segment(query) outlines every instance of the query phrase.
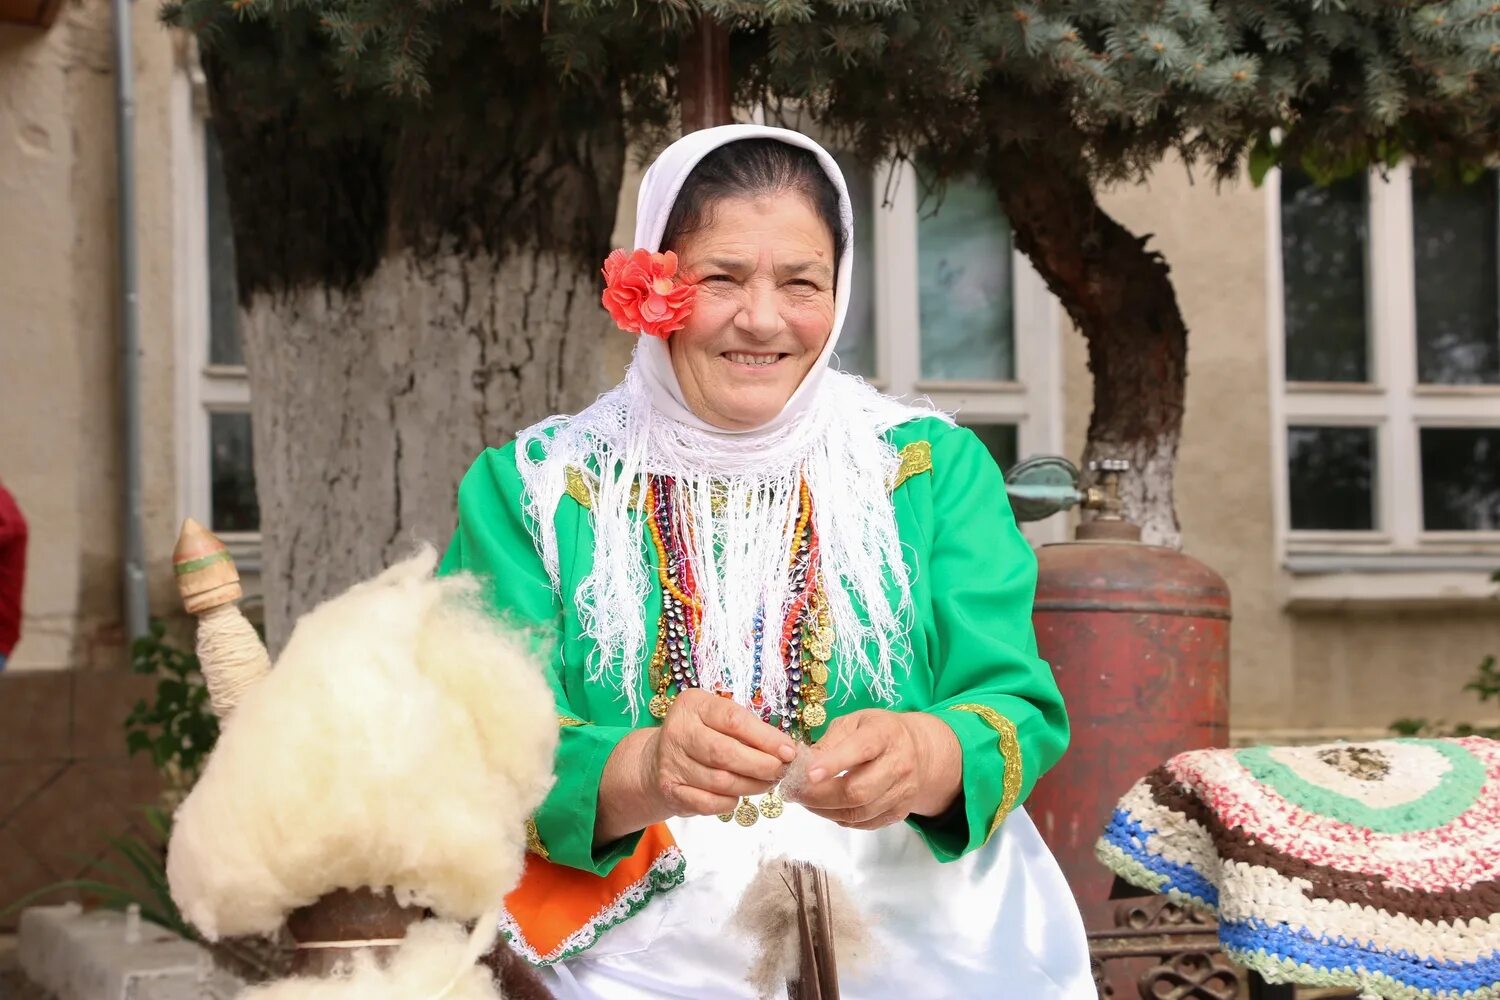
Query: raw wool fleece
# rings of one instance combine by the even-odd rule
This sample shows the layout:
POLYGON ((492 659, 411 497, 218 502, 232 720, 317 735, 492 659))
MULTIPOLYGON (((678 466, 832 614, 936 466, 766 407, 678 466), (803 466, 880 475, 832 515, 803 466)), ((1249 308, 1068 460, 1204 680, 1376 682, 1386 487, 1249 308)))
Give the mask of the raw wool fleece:
POLYGON ((501 629, 481 608, 478 583, 469 577, 432 578, 437 553, 430 548, 317 607, 299 621, 275 667, 243 700, 225 725, 204 774, 175 816, 167 867, 173 897, 186 917, 209 938, 275 932, 289 912, 336 888, 391 887, 401 901, 430 907, 443 919, 470 921, 498 905, 519 880, 524 858, 525 822, 549 791, 558 732, 553 695, 523 637, 501 629))
POLYGON ((386 967, 380 968, 369 951, 356 954, 350 969, 345 974, 323 979, 293 978, 243 991, 236 1000, 433 1000, 440 995, 443 1000, 504 1000, 488 968, 467 963, 467 972, 445 992, 457 969, 465 968, 468 934, 459 924, 426 920, 411 927, 405 940, 386 967))

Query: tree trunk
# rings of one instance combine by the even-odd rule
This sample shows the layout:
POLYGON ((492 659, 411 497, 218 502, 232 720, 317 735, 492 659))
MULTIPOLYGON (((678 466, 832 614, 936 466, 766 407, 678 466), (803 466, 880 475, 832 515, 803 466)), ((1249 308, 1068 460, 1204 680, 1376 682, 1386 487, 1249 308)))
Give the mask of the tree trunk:
POLYGON ((1026 254, 1087 340, 1094 399, 1083 463, 1109 458, 1128 459, 1132 470, 1121 478, 1126 517, 1142 527, 1145 542, 1180 548, 1181 538, 1173 498, 1173 475, 1181 431, 1185 395, 1187 332, 1162 254, 1145 248, 1150 236, 1137 237, 1101 210, 1088 179, 1078 174, 1084 158, 1049 157, 1046 144, 1004 147, 990 158, 989 172, 1014 231, 1018 248, 1026 254))
POLYGON ((278 651, 299 614, 411 551, 420 542, 444 546, 452 530, 456 483, 477 454, 547 414, 576 410, 604 389, 618 338, 598 305, 599 265, 608 250, 625 153, 619 84, 609 79, 562 89, 543 60, 539 23, 465 10, 445 26, 428 68, 432 91, 422 104, 337 87, 316 25, 293 12, 275 28, 249 22, 206 61, 234 228, 245 354, 250 379, 268 643, 278 651))
POLYGON ((387 258, 351 293, 308 287, 285 295, 258 294, 245 312, 245 345, 250 374, 257 483, 261 506, 263 563, 268 641, 277 650, 297 617, 315 604, 401 558, 423 541, 444 547, 453 528, 457 481, 482 447, 502 444, 524 425, 550 413, 575 411, 605 388, 601 349, 612 335, 597 306, 597 270, 546 250, 517 250, 504 258, 442 254, 423 258, 407 250, 387 258))

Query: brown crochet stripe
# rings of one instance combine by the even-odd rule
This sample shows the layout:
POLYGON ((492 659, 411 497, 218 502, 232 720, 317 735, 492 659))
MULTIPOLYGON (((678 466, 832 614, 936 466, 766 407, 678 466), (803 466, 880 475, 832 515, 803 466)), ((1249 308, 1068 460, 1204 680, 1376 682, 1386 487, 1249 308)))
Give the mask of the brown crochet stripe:
POLYGON ((1430 891, 1407 889, 1389 884, 1383 876, 1352 872, 1294 857, 1253 839, 1241 828, 1228 829, 1201 801, 1177 786, 1164 765, 1154 770, 1145 778, 1154 803, 1202 824, 1208 831, 1221 859, 1268 868, 1288 878, 1301 878, 1310 881, 1309 898, 1342 901, 1420 920, 1451 923, 1476 918, 1486 919, 1500 911, 1500 881, 1490 880, 1464 888, 1430 891))

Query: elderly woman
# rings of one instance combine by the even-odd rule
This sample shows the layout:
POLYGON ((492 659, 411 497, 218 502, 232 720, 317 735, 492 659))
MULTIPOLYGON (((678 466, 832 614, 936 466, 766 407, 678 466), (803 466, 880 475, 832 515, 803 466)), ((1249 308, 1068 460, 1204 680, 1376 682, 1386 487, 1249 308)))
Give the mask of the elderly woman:
POLYGON ((643 178, 634 250, 606 261, 605 307, 639 340, 625 381, 576 416, 550 418, 478 458, 459 488, 459 525, 444 566, 486 576, 496 608, 547 638, 561 733, 556 785, 534 818, 526 879, 507 901, 506 929, 513 946, 542 966, 561 998, 750 997, 754 942, 730 917, 762 859, 782 855, 821 863, 850 893, 874 935, 863 961, 840 964, 844 997, 1077 999, 1094 996, 1081 923, 1065 882, 1019 803, 1067 745, 1067 719, 1048 665, 1038 658, 1030 619, 1036 560, 1012 519, 999 471, 978 438, 935 412, 902 404, 829 366, 850 299, 853 211, 839 167, 817 143, 793 131, 741 124, 695 132, 668 148, 643 178), (795 761, 796 790, 779 786, 795 761))

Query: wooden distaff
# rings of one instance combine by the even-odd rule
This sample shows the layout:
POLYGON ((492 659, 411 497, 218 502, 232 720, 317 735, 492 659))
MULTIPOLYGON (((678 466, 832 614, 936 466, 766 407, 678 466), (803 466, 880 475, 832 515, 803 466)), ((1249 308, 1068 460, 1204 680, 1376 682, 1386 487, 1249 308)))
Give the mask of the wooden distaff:
POLYGON ((197 653, 215 715, 227 721, 241 697, 271 670, 269 656, 257 633, 235 603, 242 595, 237 568, 225 544, 204 526, 190 518, 184 521, 173 555, 174 571, 185 610, 197 617, 197 653))
POLYGON ((797 903, 797 927, 800 944, 800 965, 797 977, 788 982, 788 1000, 838 1000, 840 995, 837 976, 836 955, 832 924, 832 899, 826 873, 822 868, 806 861, 787 862, 786 879, 797 903))

